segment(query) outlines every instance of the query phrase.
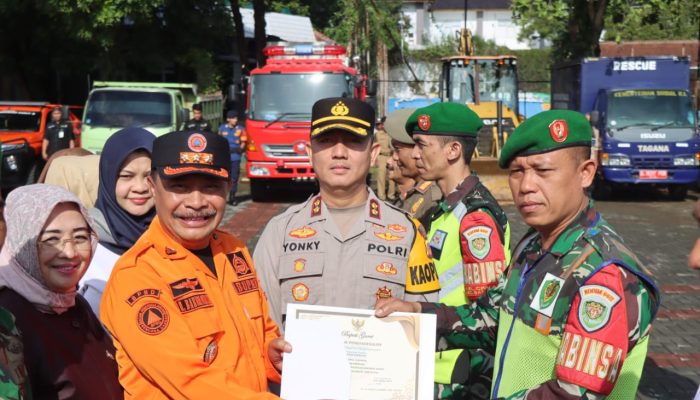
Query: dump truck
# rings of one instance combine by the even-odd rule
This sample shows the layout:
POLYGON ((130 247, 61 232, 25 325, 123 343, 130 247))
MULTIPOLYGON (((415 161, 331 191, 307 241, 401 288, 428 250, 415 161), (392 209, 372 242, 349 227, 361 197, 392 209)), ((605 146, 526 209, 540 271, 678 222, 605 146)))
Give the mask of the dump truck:
POLYGON ((269 45, 262 50, 266 58, 266 65, 251 70, 249 78, 246 129, 248 137, 246 171, 250 180, 252 200, 260 200, 273 188, 288 185, 294 182, 313 182, 316 177, 306 151, 310 133, 312 105, 321 98, 334 97, 350 97, 363 99, 374 90, 368 80, 355 69, 348 66, 345 47, 330 43, 299 43, 282 42, 269 45))
POLYGON ((592 125, 598 129, 600 144, 598 155, 599 166, 594 187, 594 196, 604 198, 625 186, 636 185, 653 185, 667 188, 672 199, 683 200, 690 185, 695 184, 700 176, 700 139, 691 95, 689 91, 689 59, 685 57, 653 57, 586 58, 572 62, 554 65, 552 69, 552 106, 556 109, 571 109, 589 115, 592 125))
POLYGON ((202 103, 203 117, 216 129, 222 121, 223 101, 221 93, 199 94, 196 84, 184 83, 117 82, 116 82, 96 81, 87 99, 82 123, 83 147, 97 154, 101 152, 105 142, 115 132, 126 127, 142 127, 157 136, 179 129, 189 117, 189 111, 194 103, 202 103))
POLYGON ((63 118, 71 123, 77 146, 81 144, 81 128, 80 119, 76 114, 83 107, 59 105, 47 102, 34 102, 12 101, 10 102, 0 102, 0 141, 2 145, 1 185, 2 189, 9 189, 35 182, 44 164, 41 154, 42 143, 47 126, 51 118, 51 111, 58 106, 62 109, 63 118))

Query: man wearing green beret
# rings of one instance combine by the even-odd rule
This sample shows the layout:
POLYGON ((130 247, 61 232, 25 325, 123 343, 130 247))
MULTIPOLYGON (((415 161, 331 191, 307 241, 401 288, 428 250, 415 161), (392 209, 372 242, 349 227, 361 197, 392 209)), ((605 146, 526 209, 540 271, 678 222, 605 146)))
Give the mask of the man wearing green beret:
MULTIPOLYGON (((509 261, 509 241, 510 231, 506 215, 490 192, 471 171, 470 164, 482 122, 478 115, 463 104, 451 103, 438 103, 416 110, 408 119, 405 125, 406 132, 411 135, 416 144, 412 154, 422 179, 436 182, 442 194, 442 200, 432 214, 428 237, 429 245, 441 281, 440 302, 447 305, 457 306, 477 301, 488 289, 496 286, 509 261)), ((493 347, 486 347, 476 352, 466 352, 459 349, 449 349, 443 341, 438 347, 440 351, 436 356, 436 378, 438 397, 442 399, 468 398, 487 398, 489 390, 493 363, 493 347)))
POLYGON ((411 156, 415 143, 405 130, 405 123, 409 117, 416 109, 400 109, 389 114, 386 119, 385 128, 391 140, 393 166, 399 170, 399 174, 414 183, 404 191, 400 191, 398 196, 399 201, 396 205, 406 211, 419 221, 426 230, 430 230, 431 216, 433 208, 437 205, 442 196, 440 189, 434 181, 426 181, 421 178, 416 165, 416 160, 411 156))
POLYGON ((508 169, 510 186, 514 201, 523 219, 531 228, 516 247, 507 277, 481 301, 458 307, 427 303, 383 302, 377 305, 377 316, 384 316, 396 310, 436 313, 438 318, 438 336, 453 346, 469 348, 496 344, 496 362, 491 393, 492 398, 521 399, 635 399, 646 355, 651 325, 660 303, 659 291, 638 259, 597 211, 585 192, 594 179, 596 163, 589 158, 591 147, 591 128, 582 114, 565 109, 539 113, 518 127, 504 147, 499 160, 500 167, 508 169))

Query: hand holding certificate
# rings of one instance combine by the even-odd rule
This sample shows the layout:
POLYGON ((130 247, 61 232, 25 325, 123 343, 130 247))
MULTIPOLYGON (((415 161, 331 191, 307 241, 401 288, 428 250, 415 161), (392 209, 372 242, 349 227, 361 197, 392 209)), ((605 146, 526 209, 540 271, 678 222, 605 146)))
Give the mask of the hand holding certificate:
POLYGON ((291 343, 294 350, 284 357, 281 397, 289 400, 300 399, 359 399, 363 400, 386 399, 430 399, 433 395, 435 331, 435 315, 406 313, 396 313, 381 319, 374 317, 374 310, 368 310, 288 304, 285 340, 291 343))

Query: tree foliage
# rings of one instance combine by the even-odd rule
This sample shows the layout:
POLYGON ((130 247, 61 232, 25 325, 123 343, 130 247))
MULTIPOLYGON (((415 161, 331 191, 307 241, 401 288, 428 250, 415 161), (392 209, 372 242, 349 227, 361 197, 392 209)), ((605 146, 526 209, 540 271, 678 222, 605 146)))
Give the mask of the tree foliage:
POLYGON ((599 55, 598 43, 604 28, 608 30, 605 37, 620 40, 671 39, 688 39, 697 37, 700 18, 700 0, 518 0, 512 0, 512 8, 516 20, 522 28, 521 39, 543 38, 552 41, 556 58, 572 58, 599 55))

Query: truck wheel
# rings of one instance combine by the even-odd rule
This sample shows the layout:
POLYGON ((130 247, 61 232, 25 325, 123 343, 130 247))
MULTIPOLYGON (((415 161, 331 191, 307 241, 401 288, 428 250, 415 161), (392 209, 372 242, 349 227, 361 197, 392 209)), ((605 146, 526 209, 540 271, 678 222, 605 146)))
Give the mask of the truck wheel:
POLYGON ((267 197, 269 193, 266 182, 261 179, 250 179, 250 183, 251 197, 253 201, 257 202, 264 201, 267 197))
POLYGON ((687 186, 681 185, 674 185, 668 187, 669 197, 671 200, 676 201, 681 201, 685 200, 688 190, 687 186))

